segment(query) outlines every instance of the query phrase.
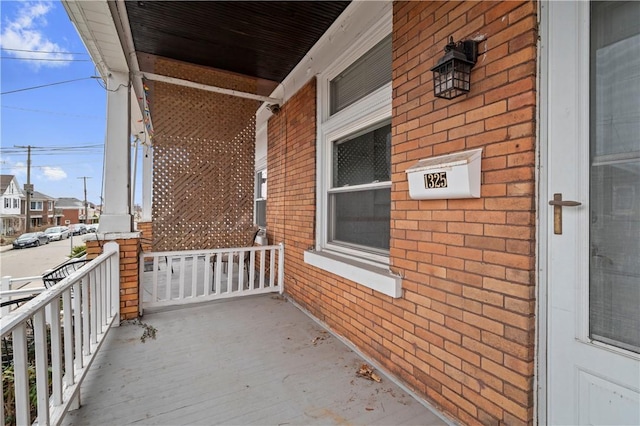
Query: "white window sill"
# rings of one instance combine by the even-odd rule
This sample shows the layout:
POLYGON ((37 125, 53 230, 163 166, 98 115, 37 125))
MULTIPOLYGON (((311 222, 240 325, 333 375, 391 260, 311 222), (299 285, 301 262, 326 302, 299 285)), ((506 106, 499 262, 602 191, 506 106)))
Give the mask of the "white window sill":
POLYGON ((304 251, 304 261, 308 264, 350 280, 394 298, 398 298, 402 296, 402 277, 392 274, 389 270, 371 265, 341 256, 325 252, 313 251, 304 251))

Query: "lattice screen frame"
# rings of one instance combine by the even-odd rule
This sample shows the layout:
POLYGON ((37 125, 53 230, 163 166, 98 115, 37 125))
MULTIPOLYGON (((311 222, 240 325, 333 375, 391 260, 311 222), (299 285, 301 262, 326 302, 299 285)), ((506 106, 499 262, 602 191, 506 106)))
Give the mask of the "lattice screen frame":
MULTIPOLYGON (((154 122, 153 157, 153 193, 152 214, 154 251, 199 249, 242 246, 247 244, 242 231, 253 224, 253 208, 255 161, 255 112, 258 106, 256 101, 163 83, 153 82, 151 90, 151 111, 154 122)), ((249 92, 255 89, 255 81, 248 78, 166 60, 160 60, 155 63, 156 73, 249 92)))

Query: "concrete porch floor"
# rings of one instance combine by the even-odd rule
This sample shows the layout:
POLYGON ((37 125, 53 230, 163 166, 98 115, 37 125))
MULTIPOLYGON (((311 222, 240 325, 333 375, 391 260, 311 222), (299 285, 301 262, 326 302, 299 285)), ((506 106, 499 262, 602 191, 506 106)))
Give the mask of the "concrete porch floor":
POLYGON ((315 425, 324 424, 399 425, 443 425, 448 424, 377 370, 383 381, 379 383, 357 376, 356 372, 365 361, 338 339, 326 331, 291 303, 276 295, 263 295, 214 302, 148 314, 141 321, 157 329, 156 338, 141 342, 143 327, 129 323, 111 330, 82 387, 82 408, 68 413, 63 425, 114 425, 137 424, 179 425, 204 424, 315 425))

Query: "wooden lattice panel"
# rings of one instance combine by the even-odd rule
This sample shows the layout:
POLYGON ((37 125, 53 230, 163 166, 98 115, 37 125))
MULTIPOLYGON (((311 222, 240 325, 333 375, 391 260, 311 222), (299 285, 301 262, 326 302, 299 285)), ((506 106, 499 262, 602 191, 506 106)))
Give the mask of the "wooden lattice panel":
MULTIPOLYGON (((153 250, 182 250, 242 246, 247 244, 241 231, 253 223, 254 164, 255 148, 255 114, 258 102, 181 86, 155 82, 151 93, 151 112, 154 125, 153 206, 153 250)), ((157 61, 155 71, 160 74, 247 91, 251 91, 253 82, 246 78, 243 86, 241 77, 171 61, 157 61)))

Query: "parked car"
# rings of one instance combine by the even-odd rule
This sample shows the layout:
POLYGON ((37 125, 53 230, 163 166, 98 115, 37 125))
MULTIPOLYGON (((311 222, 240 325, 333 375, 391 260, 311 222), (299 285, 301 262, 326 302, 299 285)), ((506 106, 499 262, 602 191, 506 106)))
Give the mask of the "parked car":
POLYGON ((13 249, 19 249, 29 247, 34 247, 49 243, 49 237, 43 232, 33 232, 31 233, 26 233, 19 236, 13 243, 13 249))
POLYGON ((65 226, 58 226, 47 228, 44 232, 48 237, 50 241, 56 241, 69 238, 70 234, 69 228, 65 226))
POLYGON ((99 224, 97 223, 93 223, 95 224, 91 224, 87 225, 87 232, 92 233, 96 233, 98 232, 99 224))
POLYGON ((85 224, 81 224, 79 223, 77 224, 73 224, 69 225, 69 229, 71 230, 72 235, 82 235, 87 233, 87 228, 85 224))

